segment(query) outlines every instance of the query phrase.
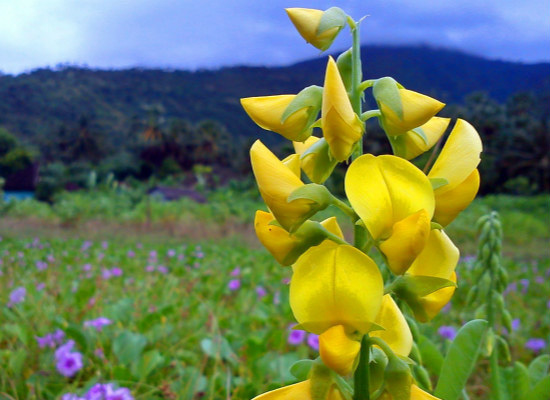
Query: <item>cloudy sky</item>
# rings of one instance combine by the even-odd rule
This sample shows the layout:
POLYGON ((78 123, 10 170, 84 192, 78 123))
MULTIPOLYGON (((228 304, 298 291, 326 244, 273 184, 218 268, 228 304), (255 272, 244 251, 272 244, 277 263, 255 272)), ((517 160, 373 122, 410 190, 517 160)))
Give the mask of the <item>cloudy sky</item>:
MULTIPOLYGON (((332 0, 34 0, 0 0, 0 72, 15 74, 41 67, 52 67, 65 63, 101 68, 152 67, 193 69, 237 65, 283 65, 320 55, 319 51, 307 45, 298 35, 284 12, 285 7, 327 8, 338 5, 355 19, 368 15, 361 27, 362 44, 426 44, 457 49, 495 59, 528 62, 550 61, 550 5, 547 0, 332 0)), ((341 34, 333 49, 340 50, 350 46, 350 35, 347 29, 341 34)))

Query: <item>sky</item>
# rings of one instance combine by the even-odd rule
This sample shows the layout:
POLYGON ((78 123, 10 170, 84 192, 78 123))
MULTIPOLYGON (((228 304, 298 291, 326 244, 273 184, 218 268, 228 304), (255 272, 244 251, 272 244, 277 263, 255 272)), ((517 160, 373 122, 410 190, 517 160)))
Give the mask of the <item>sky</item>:
MULTIPOLYGON (((284 8, 295 7, 326 9, 333 6, 340 7, 356 20, 366 16, 361 25, 362 44, 421 44, 460 50, 489 58, 529 63, 550 61, 550 4, 547 0, 306 0, 0 0, 0 72, 10 74, 17 74, 35 69, 66 64, 106 69, 135 67, 196 70, 238 65, 280 66, 319 56, 320 52, 306 43, 298 34, 285 13, 284 8)), ((331 49, 336 52, 351 47, 351 36, 348 27, 340 35, 331 49)))

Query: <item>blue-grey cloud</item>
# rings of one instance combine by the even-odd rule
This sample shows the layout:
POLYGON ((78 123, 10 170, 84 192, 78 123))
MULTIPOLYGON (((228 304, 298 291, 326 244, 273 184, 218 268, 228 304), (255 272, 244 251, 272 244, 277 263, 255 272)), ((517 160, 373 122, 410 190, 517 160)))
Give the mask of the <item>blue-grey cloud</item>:
MULTIPOLYGON (((428 0, 386 0, 382 2, 371 1, 279 0, 264 1, 250 0, 143 0, 121 1, 93 0, 20 0, 16 1, 0 1, 0 71, 12 73, 65 62, 102 68, 117 68, 133 66, 196 69, 240 64, 257 65, 282 65, 319 55, 319 51, 305 44, 295 31, 284 11, 284 7, 307 7, 324 9, 337 5, 357 19, 368 14, 361 27, 363 44, 427 44, 458 49, 492 58, 529 62, 550 61, 550 10, 546 0, 461 0, 442 0, 435 2, 428 0)), ((350 36, 347 30, 336 41, 333 49, 344 49, 350 45, 350 36)))

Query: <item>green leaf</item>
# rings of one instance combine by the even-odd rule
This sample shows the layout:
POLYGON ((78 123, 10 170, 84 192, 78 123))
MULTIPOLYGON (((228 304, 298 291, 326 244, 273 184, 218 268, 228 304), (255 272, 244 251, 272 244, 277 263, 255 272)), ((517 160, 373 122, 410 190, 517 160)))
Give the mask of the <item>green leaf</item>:
POLYGON ((418 347, 420 351, 424 366, 434 375, 439 375, 441 368, 443 364, 444 358, 437 346, 427 337, 421 334, 418 343, 418 347))
POLYGON ((200 342, 201 348, 206 355, 215 359, 221 359, 229 362, 235 365, 237 364, 238 360, 229 343, 223 336, 215 336, 213 339, 207 338, 204 339, 200 342))
POLYGON ((452 281, 447 279, 430 276, 412 275, 402 275, 391 285, 395 285, 395 289, 396 293, 403 290, 414 294, 420 297, 425 296, 445 287, 456 287, 456 284, 452 281))
POLYGON ((346 23, 347 19, 347 14, 341 9, 337 7, 331 7, 324 12, 319 23, 317 30, 316 35, 320 35, 327 30, 337 27, 342 29, 346 23))
MULTIPOLYGON (((281 116, 281 123, 284 123, 291 115, 300 110, 304 108, 311 108, 319 110, 321 107, 323 91, 323 88, 315 85, 313 85, 305 88, 298 93, 295 97, 289 104, 284 111, 281 116)), ((318 113, 312 113, 316 115, 314 115, 312 122, 318 113)))
POLYGON ((439 378, 434 395, 443 400, 457 400, 459 397, 477 361, 484 335, 487 328, 487 321, 483 320, 472 320, 465 324, 458 332, 456 337, 452 343, 444 360, 439 378))
POLYGON ((113 351, 121 364, 129 364, 138 360, 147 343, 147 339, 143 335, 124 330, 120 335, 117 336, 113 343, 113 351))
POLYGON ((511 375, 507 381, 509 388, 508 392, 510 396, 510 399, 521 399, 529 390, 530 386, 528 369, 525 365, 517 361, 511 369, 511 375))
POLYGON ((164 358, 158 350, 150 350, 142 355, 138 362, 132 365, 132 374, 141 380, 143 380, 146 378, 156 369, 161 367, 164 362, 164 358))
POLYGON ((314 360, 305 359, 299 360, 292 364, 290 368, 289 367, 289 372, 297 379, 301 381, 306 380, 311 369, 315 362, 314 360))
POLYGON ((27 357, 27 353, 24 348, 20 348, 10 353, 8 366, 15 376, 21 375, 27 357))
POLYGON ((431 184, 433 190, 435 190, 448 184, 449 184, 449 181, 447 179, 443 178, 429 178, 429 180, 431 184))
POLYGON ((537 383, 534 388, 523 397, 523 400, 550 400, 550 376, 546 376, 537 383))
POLYGON ((541 355, 533 360, 529 365, 528 370, 531 386, 535 385, 547 375, 548 375, 548 371, 550 362, 550 355, 541 355))

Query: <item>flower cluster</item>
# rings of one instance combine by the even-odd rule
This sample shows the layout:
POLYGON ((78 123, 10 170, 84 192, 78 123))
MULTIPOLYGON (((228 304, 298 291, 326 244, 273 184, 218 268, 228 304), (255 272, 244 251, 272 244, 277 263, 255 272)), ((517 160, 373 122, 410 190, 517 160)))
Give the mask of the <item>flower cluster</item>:
POLYGON ((56 367, 59 373, 67 377, 72 377, 83 367, 82 354, 76 351, 73 351, 74 344, 75 344, 73 340, 69 340, 68 342, 61 346, 55 351, 56 367))
POLYGON ((131 394, 130 390, 124 387, 116 388, 110 383, 106 384, 97 383, 90 388, 83 396, 79 396, 73 393, 67 393, 62 396, 60 400, 133 400, 134 398, 131 394))
POLYGON ((250 149, 252 167, 260 193, 269 211, 256 211, 254 226, 259 240, 282 266, 292 266, 293 275, 290 284, 290 305, 298 324, 296 329, 318 335, 320 359, 312 366, 306 381, 261 395, 258 399, 304 398, 331 399, 348 398, 352 395, 337 376, 347 376, 358 370, 362 346, 379 350, 383 372, 381 379, 370 378, 370 391, 389 398, 434 398, 416 385, 419 380, 405 361, 413 348, 413 337, 407 319, 395 299, 408 306, 417 321, 428 322, 447 304, 454 293, 459 252, 443 229, 475 198, 480 183, 478 170, 482 143, 476 130, 466 120, 457 120, 440 150, 436 143, 442 143, 451 120, 435 115, 445 106, 440 101, 405 88, 391 77, 362 81, 358 39, 359 25, 337 7, 325 10, 286 9, 291 21, 307 42, 324 51, 347 24, 351 28, 354 45, 336 60, 329 56, 323 86, 311 86, 296 94, 243 98, 241 102, 246 112, 261 128, 275 132, 292 141, 295 153, 281 160, 258 139, 250 149), (364 154, 365 120, 377 117, 391 145, 394 154, 364 154), (340 208, 350 217, 354 227, 354 240, 349 244, 335 216, 320 222, 312 219, 316 213, 332 205, 340 208), (334 196, 323 184, 341 162, 348 166, 344 182, 347 202, 334 196), (362 112, 362 99, 367 88, 371 89, 378 109, 362 112), (375 248, 384 258, 385 266, 379 265, 368 254, 375 248), (417 156, 432 150, 429 162, 417 156), (321 128, 322 136, 314 136, 315 129, 321 128))

